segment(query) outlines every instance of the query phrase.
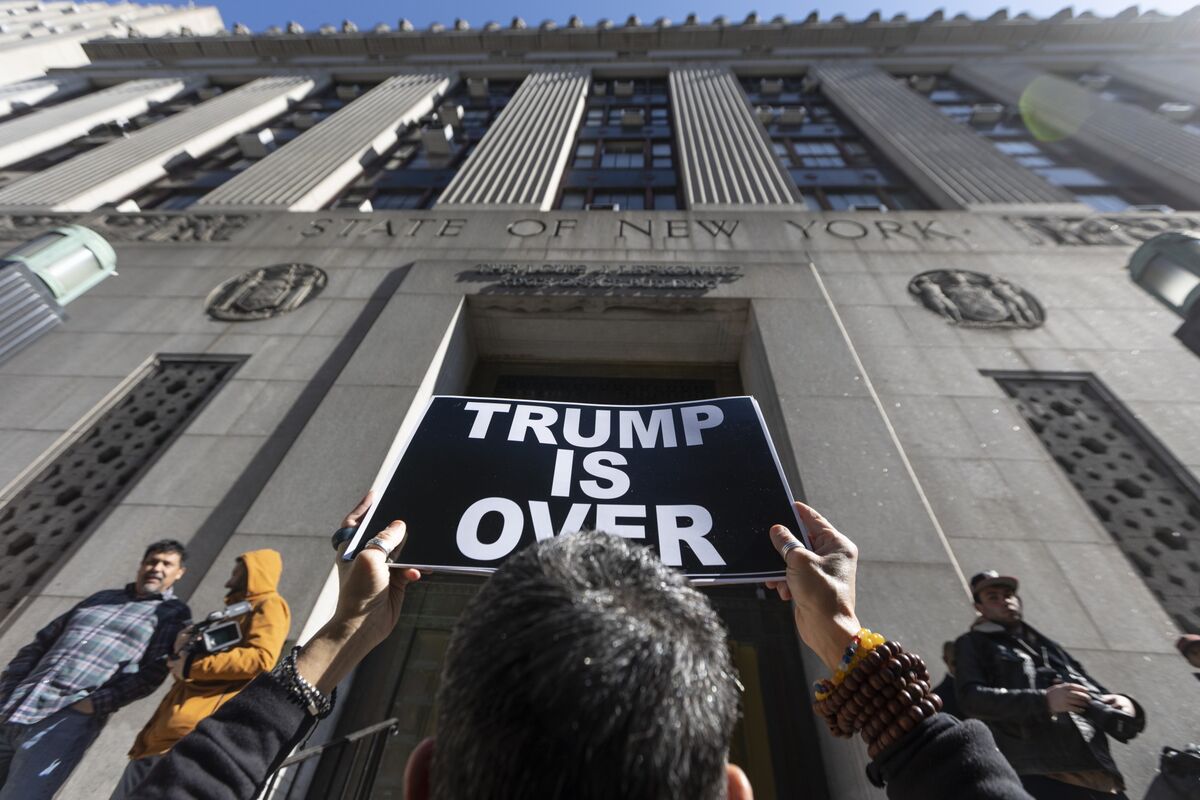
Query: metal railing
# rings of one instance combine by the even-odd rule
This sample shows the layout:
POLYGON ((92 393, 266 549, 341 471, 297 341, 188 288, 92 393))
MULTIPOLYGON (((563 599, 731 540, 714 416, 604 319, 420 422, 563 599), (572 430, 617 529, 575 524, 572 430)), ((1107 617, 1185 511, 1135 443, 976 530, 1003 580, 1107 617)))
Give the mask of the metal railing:
POLYGON ((326 794, 328 800, 362 800, 368 797, 374 780, 374 775, 388 737, 396 732, 400 719, 393 717, 333 739, 325 743, 297 751, 283 761, 277 771, 272 775, 260 797, 275 800, 291 800, 292 786, 288 785, 278 796, 272 796, 283 770, 330 752, 338 751, 339 761, 348 755, 351 767, 348 771, 348 778, 337 794, 326 794), (348 754, 342 749, 351 746, 348 754))

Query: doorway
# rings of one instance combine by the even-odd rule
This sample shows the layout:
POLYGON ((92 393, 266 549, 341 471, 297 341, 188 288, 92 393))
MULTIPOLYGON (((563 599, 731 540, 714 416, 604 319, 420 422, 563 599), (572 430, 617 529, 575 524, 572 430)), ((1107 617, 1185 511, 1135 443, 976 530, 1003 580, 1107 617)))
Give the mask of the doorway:
MULTIPOLYGON (((423 738, 435 734, 436 695, 441 666, 454 623, 483 580, 467 576, 434 575, 409 588, 402 620, 395 631, 360 667, 355 678, 359 686, 388 687, 386 691, 357 691, 339 720, 336 735, 345 735, 394 718, 393 733, 374 747, 324 755, 309 791, 309 797, 367 797, 391 800, 403 799, 403 769, 410 752, 423 738)), ((746 770, 758 799, 802 797, 827 800, 828 792, 798 643, 789 607, 757 585, 705 588, 728 631, 731 654, 742 684, 742 715, 733 737, 729 759, 746 770)), ((481 359, 476 363, 465 394, 526 400, 630 404, 691 401, 743 393, 738 365, 568 363, 481 359)))

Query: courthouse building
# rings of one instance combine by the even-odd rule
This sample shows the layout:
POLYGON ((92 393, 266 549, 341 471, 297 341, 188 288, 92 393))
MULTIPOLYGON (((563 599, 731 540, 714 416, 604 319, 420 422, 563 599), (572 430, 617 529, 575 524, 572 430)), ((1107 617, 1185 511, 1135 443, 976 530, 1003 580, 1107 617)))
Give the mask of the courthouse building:
MULTIPOLYGON (((23 256, 0 269, 0 652, 5 661, 42 625, 93 591, 127 582, 146 542, 171 535, 193 552, 181 589, 197 616, 219 607, 232 558, 254 547, 281 550, 294 639, 302 639, 331 607, 329 532, 373 480, 396 435, 435 393, 638 404, 750 393, 759 400, 792 487, 861 545, 860 618, 925 655, 939 679, 938 653, 974 619, 964 577, 991 567, 1020 577, 1029 621, 1064 644, 1108 687, 1136 696, 1150 715, 1146 734, 1114 751, 1137 797, 1152 778, 1160 748, 1197 740, 1196 682, 1171 645, 1182 631, 1200 632, 1200 360, 1177 333, 1191 309, 1200 215, 1200 9, 1173 18, 1132 10, 1105 19, 1066 10, 1049 17, 781 19, 512 23, 320 28, 97 40, 83 45, 91 63, 0 88, 0 152, 0 241, 23 256), (1160 233, 1175 232, 1174 251, 1144 251, 1140 286, 1128 268, 1138 246, 1160 233), (54 247, 75 255, 51 264, 54 247)), ((436 575, 411 589, 398 631, 362 665, 322 737, 368 732, 288 769, 275 797, 400 796, 404 757, 433 728, 434 691, 450 628, 478 580, 436 575)), ((787 607, 755 586, 707 589, 726 622, 746 693, 732 758, 749 772, 759 798, 877 798, 864 776, 865 750, 817 730, 807 690, 823 669, 798 643, 787 607)), ((124 766, 124 754, 157 697, 118 712, 62 796, 101 797, 124 766)))

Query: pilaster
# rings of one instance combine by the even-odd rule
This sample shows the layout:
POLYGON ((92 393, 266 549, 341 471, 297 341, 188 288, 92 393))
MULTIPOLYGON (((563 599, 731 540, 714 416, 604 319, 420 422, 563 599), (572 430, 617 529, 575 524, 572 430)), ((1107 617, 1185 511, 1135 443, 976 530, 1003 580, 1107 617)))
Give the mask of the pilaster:
POLYGON ((688 208, 795 204, 801 195, 773 153, 765 130, 754 116, 732 72, 724 67, 673 69, 669 75, 678 160, 688 208))
POLYGON ((816 66, 813 71, 820 80, 823 93, 874 144, 937 205, 944 209, 971 209, 1014 204, 1051 204, 1058 206, 1075 201, 1068 191, 1054 186, 1003 153, 968 128, 945 117, 934 106, 877 66, 856 62, 835 62, 816 66))
POLYGON ((550 210, 568 160, 585 105, 590 76, 585 70, 535 72, 526 77, 513 97, 439 198, 436 207, 509 207, 550 210))
POLYGON ((443 72, 394 75, 338 111, 287 145, 201 198, 193 207, 199 209, 264 209, 311 211, 322 209, 348 184, 361 174, 363 165, 391 148, 406 127, 430 112, 450 85, 451 77, 443 72))
POLYGON ((1069 137, 1070 141, 1095 152, 1104 159, 1178 194, 1200 207, 1200 138, 1168 120, 1142 108, 1106 99, 1071 81, 1042 72, 1019 63, 998 61, 959 62, 951 70, 952 75, 1006 104, 1019 105, 1026 120, 1069 137))
POLYGON ((188 89, 197 87, 203 81, 178 78, 163 78, 130 81, 0 124, 0 167, 5 167, 65 144, 85 134, 94 127, 120 119, 132 118, 149 110, 154 104, 167 101, 188 89))

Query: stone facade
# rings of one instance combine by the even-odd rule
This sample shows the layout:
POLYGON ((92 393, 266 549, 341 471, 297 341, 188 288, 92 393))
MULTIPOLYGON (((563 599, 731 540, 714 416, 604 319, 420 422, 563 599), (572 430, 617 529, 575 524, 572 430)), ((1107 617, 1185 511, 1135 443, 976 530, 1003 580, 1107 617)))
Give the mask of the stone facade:
MULTIPOLYGON (((497 73, 518 80, 531 70, 513 61, 524 50, 556 52, 573 70, 541 75, 520 102, 544 97, 565 119, 524 126, 501 116, 443 208, 410 211, 296 210, 281 165, 290 144, 260 162, 272 185, 251 186, 254 168, 240 174, 245 201, 203 202, 193 212, 0 209, 0 239, 6 248, 68 221, 105 235, 118 251, 119 272, 70 305, 64 323, 0 366, 0 510, 160 355, 244 357, 205 407, 0 625, 0 660, 6 660, 41 625, 92 591, 127 581, 145 543, 169 534, 188 543, 194 557, 182 588, 196 614, 219 607, 229 563, 244 550, 272 546, 284 554, 283 592, 293 611, 292 640, 312 631, 330 607, 328 531, 369 485, 399 431, 434 393, 466 393, 487 363, 669 372, 721 371, 759 400, 795 492, 824 512, 861 546, 860 617, 935 662, 943 641, 965 631, 973 616, 964 577, 989 567, 1020 576, 1029 620, 1058 639, 1106 685, 1136 696, 1150 715, 1146 735, 1113 751, 1139 797, 1154 774, 1159 748, 1195 739, 1195 721, 1180 711, 1196 684, 1172 646, 1180 628, 1034 432, 995 374, 1084 372, 1099 381, 1167 451, 1184 474, 1200 469, 1200 377, 1194 356, 1172 335, 1181 320, 1131 283, 1124 269, 1134 246, 1162 229, 1200 230, 1200 211, 1094 213, 1010 158, 970 158, 981 144, 938 124, 953 159, 918 145, 908 121, 895 138, 881 117, 931 105, 902 84, 860 115, 864 136, 934 187, 929 210, 806 210, 786 168, 721 183, 720 170, 754 170, 771 151, 768 127, 732 103, 738 71, 805 70, 804 48, 896 47, 901 66, 878 57, 870 69, 837 58, 817 68, 838 106, 853 107, 858 85, 931 59, 946 68, 975 48, 1007 48, 1033 37, 1048 47, 1071 31, 1073 65, 1112 59, 1107 42, 1197 26, 1195 14, 1160 28, 1157 19, 1043 21, 1036 34, 1020 21, 707 26, 640 27, 141 40, 97 43, 90 74, 114 83, 126 68, 110 60, 151 54, 164 74, 195 75, 195 58, 275 54, 271 75, 304 48, 311 72, 330 70, 336 79, 408 71, 422 42, 423 93, 486 70, 458 53, 499 52, 497 73), (718 148, 690 145, 686 210, 545 210, 567 168, 565 144, 580 123, 582 83, 603 72, 606 57, 581 55, 617 46, 640 54, 617 74, 659 73, 686 99, 676 137, 723 119, 718 148), (908 288, 915 275, 937 270, 995 275, 1029 293, 1045 312, 1041 327, 968 327, 929 310, 908 288), (214 289, 244 273, 279 264, 311 264, 327 276, 321 292, 283 314, 245 321, 217 320, 204 311, 214 289), (486 163, 509 181, 511 159, 533 151, 549 163, 525 184, 487 185, 486 163), (728 48, 767 47, 759 56, 670 55, 670 50, 713 48, 718 40, 728 48), (346 64, 362 48, 407 66, 346 64), (981 168, 999 177, 985 192, 981 168)), ((158 699, 154 696, 116 714, 63 797, 88 798, 117 779, 126 748, 158 699)), ((862 747, 821 735, 817 748, 831 798, 881 797, 866 781, 862 747)), ((382 127, 344 127, 344 160, 358 159, 382 127)), ((801 694, 777 700, 796 718, 811 712, 801 694)), ((370 715, 348 701, 344 729, 370 715)), ((324 162, 303 179, 324 180, 340 166, 324 162)), ((398 102, 387 112, 403 123, 408 106, 398 102)), ((810 677, 821 667, 804 651, 810 677)))

